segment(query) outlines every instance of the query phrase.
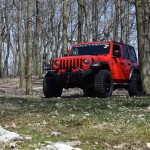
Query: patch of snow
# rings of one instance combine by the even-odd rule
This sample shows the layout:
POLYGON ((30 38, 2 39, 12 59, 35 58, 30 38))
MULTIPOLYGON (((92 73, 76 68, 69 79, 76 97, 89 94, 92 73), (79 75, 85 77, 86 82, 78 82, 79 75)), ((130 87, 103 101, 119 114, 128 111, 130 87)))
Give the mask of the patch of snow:
POLYGON ((150 143, 147 143, 147 148, 150 149, 150 143))
POLYGON ((70 145, 75 145, 73 146, 78 145, 82 144, 81 143, 80 141, 73 141, 76 143, 70 142, 65 142, 67 143, 63 142, 57 142, 55 143, 49 142, 49 146, 48 144, 47 146, 40 149, 36 148, 35 150, 83 150, 79 148, 75 148, 72 146, 70 145))
POLYGON ((8 143, 15 140, 20 139, 21 139, 21 136, 18 134, 14 132, 11 132, 6 130, 0 126, 0 141, 5 142, 3 143, 8 143))

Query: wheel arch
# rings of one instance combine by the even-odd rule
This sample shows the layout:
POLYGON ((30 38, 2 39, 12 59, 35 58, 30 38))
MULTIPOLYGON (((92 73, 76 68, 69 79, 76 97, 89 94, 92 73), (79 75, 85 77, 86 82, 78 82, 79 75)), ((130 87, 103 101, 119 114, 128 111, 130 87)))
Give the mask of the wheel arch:
POLYGON ((130 73, 129 80, 130 80, 133 74, 139 74, 140 76, 140 70, 138 66, 134 67, 133 67, 130 73))
POLYGON ((106 70, 110 71, 110 67, 108 62, 93 62, 91 66, 92 70, 98 70, 96 71, 102 70, 106 70))

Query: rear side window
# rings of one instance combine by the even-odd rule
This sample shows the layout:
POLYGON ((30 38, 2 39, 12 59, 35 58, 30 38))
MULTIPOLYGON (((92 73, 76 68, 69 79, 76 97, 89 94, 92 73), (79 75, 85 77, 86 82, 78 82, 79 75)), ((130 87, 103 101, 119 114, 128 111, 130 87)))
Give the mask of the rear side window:
POLYGON ((137 62, 137 59, 135 51, 133 47, 130 47, 130 61, 133 62, 137 62))
POLYGON ((123 56, 125 59, 129 59, 129 55, 127 47, 123 46, 122 48, 123 56))

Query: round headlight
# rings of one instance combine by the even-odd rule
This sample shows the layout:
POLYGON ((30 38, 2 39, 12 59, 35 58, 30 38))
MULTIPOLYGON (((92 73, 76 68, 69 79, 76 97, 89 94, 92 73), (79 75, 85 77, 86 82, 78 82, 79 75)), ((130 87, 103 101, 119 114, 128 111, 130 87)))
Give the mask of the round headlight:
POLYGON ((58 61, 55 61, 55 63, 56 67, 60 67, 60 61, 56 60, 58 61))
POLYGON ((87 59, 83 59, 85 60, 83 61, 85 65, 88 65, 90 62, 90 60, 86 58, 87 59))

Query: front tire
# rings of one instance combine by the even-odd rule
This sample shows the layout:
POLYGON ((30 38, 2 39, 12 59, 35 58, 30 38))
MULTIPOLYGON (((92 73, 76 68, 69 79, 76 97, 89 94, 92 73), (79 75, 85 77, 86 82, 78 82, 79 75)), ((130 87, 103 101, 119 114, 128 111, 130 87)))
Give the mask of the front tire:
POLYGON ((128 90, 129 96, 142 96, 143 95, 142 84, 140 77, 140 75, 138 74, 133 74, 131 78, 128 86, 128 90))
POLYGON ((50 76, 50 75, 47 74, 44 78, 43 83, 43 92, 46 98, 56 97, 60 97, 62 93, 62 89, 60 86, 59 88, 57 84, 56 86, 56 84, 50 76))
POLYGON ((93 87, 92 86, 90 87, 84 88, 83 91, 85 97, 94 97, 95 96, 95 92, 93 87))
POLYGON ((113 87, 113 83, 112 78, 110 72, 111 71, 105 70, 100 70, 98 74, 95 75, 94 84, 94 89, 95 91, 97 96, 100 97, 104 98, 109 97, 113 96, 112 95, 113 87))

